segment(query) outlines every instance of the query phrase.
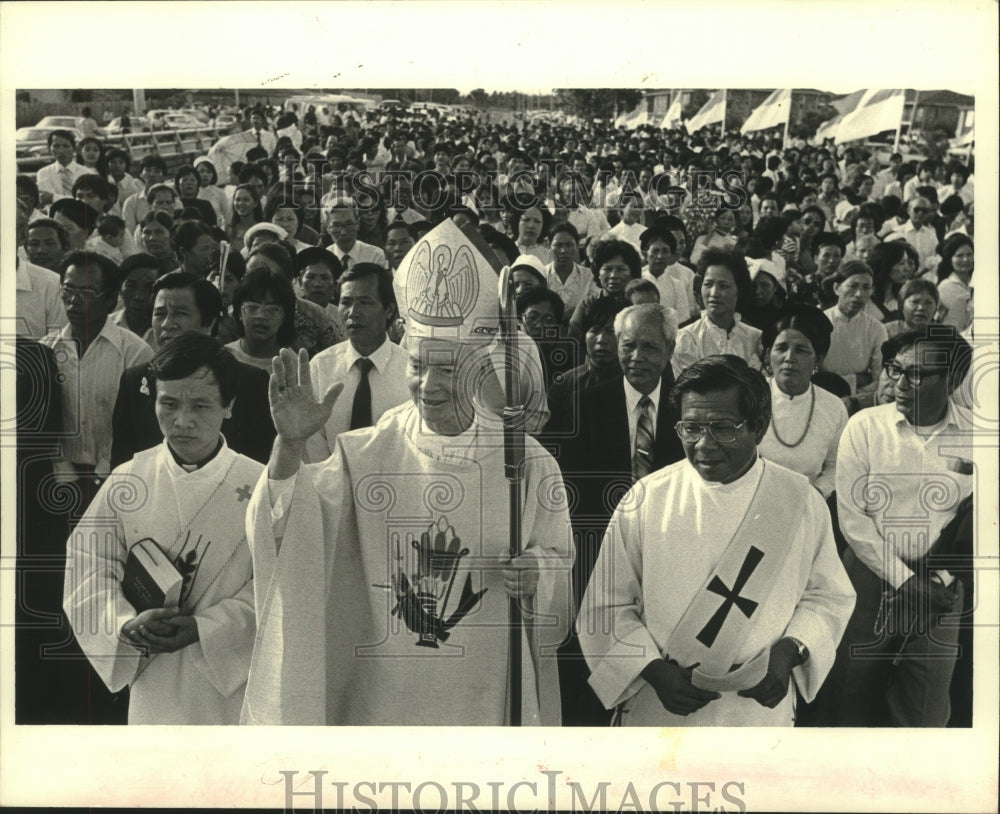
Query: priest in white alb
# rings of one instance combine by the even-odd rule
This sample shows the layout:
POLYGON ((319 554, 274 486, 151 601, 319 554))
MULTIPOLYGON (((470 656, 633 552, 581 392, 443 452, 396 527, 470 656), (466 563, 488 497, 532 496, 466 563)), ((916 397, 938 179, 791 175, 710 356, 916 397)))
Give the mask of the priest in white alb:
POLYGON ((794 724, 795 685, 803 699, 811 702, 828 673, 856 598, 836 552, 827 505, 805 477, 758 457, 757 447, 770 421, 770 390, 762 375, 737 356, 719 355, 697 361, 678 377, 670 396, 682 419, 676 425, 687 459, 640 480, 619 504, 607 531, 577 622, 581 647, 591 670, 590 683, 607 709, 616 709, 615 722, 623 726, 786 726, 794 724))
POLYGON ((499 329, 498 278, 486 244, 448 220, 429 233, 407 254, 393 278, 397 301, 406 323, 407 383, 413 401, 384 413, 375 426, 340 434, 327 461, 302 465, 305 442, 326 420, 342 386, 335 383, 320 401, 312 389, 308 360, 285 350, 275 359, 269 394, 278 435, 266 473, 258 482, 247 518, 255 572, 258 631, 242 719, 246 724, 345 725, 501 725, 508 722, 512 692, 520 695, 522 724, 559 724, 560 704, 555 650, 571 624, 570 574, 573 551, 568 511, 558 465, 541 446, 526 436, 522 510, 522 554, 512 559, 502 425, 480 397, 482 385, 494 376, 488 348, 499 329), (510 687, 509 596, 517 597, 522 616, 520 686, 510 687))
POLYGON ((220 431, 223 420, 230 416, 238 375, 236 360, 211 337, 192 332, 180 335, 157 353, 141 386, 155 393, 155 412, 165 441, 113 470, 68 540, 63 605, 81 647, 112 693, 130 686, 128 724, 238 724, 255 632, 252 567, 245 529, 246 507, 263 465, 229 449, 220 431), (126 598, 126 592, 135 600, 143 595, 123 588, 129 554, 138 545, 157 547, 183 579, 177 605, 139 609, 126 598))

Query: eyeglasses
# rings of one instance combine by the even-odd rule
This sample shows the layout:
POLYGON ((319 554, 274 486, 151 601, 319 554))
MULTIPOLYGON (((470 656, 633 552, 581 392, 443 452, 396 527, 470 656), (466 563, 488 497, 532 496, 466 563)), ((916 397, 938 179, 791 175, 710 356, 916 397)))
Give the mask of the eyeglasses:
POLYGON ((281 305, 273 304, 263 305, 253 302, 247 302, 242 304, 241 309, 242 314, 246 317, 254 317, 262 314, 264 316, 269 319, 276 319, 284 316, 284 310, 281 305))
POLYGON ((358 225, 356 221, 352 221, 348 222, 331 222, 328 224, 328 228, 331 232, 354 228, 358 225))
POLYGON ((60 286, 60 294, 63 301, 68 303, 78 299, 82 301, 101 296, 101 291, 90 288, 78 288, 65 284, 60 286))
POLYGON ((914 207, 912 212, 919 213, 927 213, 931 211, 929 208, 921 207, 914 207))
POLYGON ((706 431, 717 443, 733 443, 737 438, 738 430, 744 426, 747 420, 745 419, 738 423, 730 421, 716 421, 705 424, 688 421, 680 421, 675 424, 675 430, 683 442, 692 444, 698 442, 706 431))
POLYGON ((898 381, 905 375, 910 384, 914 386, 920 386, 925 377, 946 372, 942 369, 926 370, 922 370, 918 368, 914 368, 906 369, 894 362, 888 362, 883 364, 883 368, 890 379, 895 382, 898 381))

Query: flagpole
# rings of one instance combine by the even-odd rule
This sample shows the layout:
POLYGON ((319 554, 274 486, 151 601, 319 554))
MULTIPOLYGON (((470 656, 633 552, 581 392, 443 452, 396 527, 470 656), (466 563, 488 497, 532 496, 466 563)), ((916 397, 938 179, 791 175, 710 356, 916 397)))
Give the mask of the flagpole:
POLYGON ((787 148, 789 140, 789 134, 792 110, 793 90, 789 90, 788 107, 788 111, 785 123, 782 145, 783 149, 787 148))
MULTIPOLYGON (((905 97, 906 90, 903 88, 903 103, 901 111, 899 127, 897 129, 893 150, 894 153, 899 152, 899 147, 901 139, 902 128, 904 123, 906 102, 905 97)), ((912 124, 916 117, 917 105, 919 101, 919 90, 915 89, 913 108, 911 115, 911 119, 910 126, 912 131, 912 124)))
MULTIPOLYGON (((506 404, 503 415, 504 428, 505 474, 509 489, 509 551, 511 558, 519 557, 522 549, 521 502, 521 487, 524 453, 524 407, 521 402, 518 351, 516 339, 517 323, 513 280, 507 268, 501 278, 506 281, 501 320, 502 337, 505 344, 505 376, 506 404)), ((508 675, 510 706, 509 713, 509 726, 520 727, 522 722, 521 684, 522 680, 522 646, 521 633, 523 624, 519 598, 509 596, 509 671, 508 675)))

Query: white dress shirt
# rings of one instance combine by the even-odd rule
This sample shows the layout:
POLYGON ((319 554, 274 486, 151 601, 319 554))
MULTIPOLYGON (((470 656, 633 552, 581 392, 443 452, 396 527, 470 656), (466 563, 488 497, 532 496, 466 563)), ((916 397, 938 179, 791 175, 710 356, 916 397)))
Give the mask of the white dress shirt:
POLYGON ((36 182, 40 193, 48 192, 52 195, 53 201, 65 198, 71 197, 71 186, 79 176, 90 173, 88 169, 74 160, 64 167, 56 161, 38 170, 36 174, 36 182))
POLYGON ((847 541, 860 560, 874 573, 898 588, 914 573, 910 565, 924 556, 954 515, 958 503, 973 491, 972 449, 972 413, 950 401, 944 421, 918 433, 893 403, 865 409, 850 418, 839 443, 836 479, 839 523, 847 541))
MULTIPOLYGON (((344 382, 344 389, 335 403, 330 417, 322 429, 306 441, 306 460, 313 463, 323 461, 332 454, 338 434, 349 431, 354 399, 360 379, 360 369, 354 364, 361 356, 348 339, 320 352, 310 361, 310 372, 316 398, 321 399, 333 384, 344 382)), ((368 357, 374 365, 368 374, 372 398, 372 419, 375 424, 385 411, 411 400, 406 381, 408 353, 387 339, 368 357)))
POLYGON ((18 257, 16 261, 16 311, 17 321, 16 334, 38 340, 51 330, 60 328, 66 324, 66 317, 59 291, 61 282, 58 273, 22 260, 18 257))
POLYGON ((383 250, 377 247, 357 239, 349 252, 343 252, 336 242, 332 243, 329 248, 343 265, 345 271, 357 263, 373 263, 387 269, 388 264, 383 250), (349 263, 344 263, 344 255, 349 255, 349 263))
POLYGON ((126 368, 148 362, 154 354, 147 343, 133 333, 116 325, 109 319, 80 358, 69 323, 58 331, 50 331, 39 341, 55 351, 56 363, 64 379, 61 385, 63 398, 63 462, 57 462, 57 470, 75 477, 68 464, 94 465, 98 475, 109 475, 112 438, 112 416, 122 374, 126 368))

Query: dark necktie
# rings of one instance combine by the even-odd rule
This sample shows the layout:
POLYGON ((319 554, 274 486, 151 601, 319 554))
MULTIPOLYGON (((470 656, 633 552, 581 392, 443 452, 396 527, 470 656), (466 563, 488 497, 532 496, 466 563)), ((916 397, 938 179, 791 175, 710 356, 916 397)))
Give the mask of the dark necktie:
POLYGON ((344 254, 341 260, 342 267, 343 271, 348 271, 350 262, 351 259, 349 254, 344 254))
POLYGON ((653 443, 654 435, 652 411, 652 402, 647 395, 643 395, 638 404, 640 410, 636 430, 636 450, 633 459, 633 473, 637 481, 653 471, 653 443))
POLYGON ((355 365, 359 370, 360 377, 353 403, 350 428, 352 430, 372 425, 372 400, 371 389, 368 374, 375 364, 368 358, 362 357, 356 360, 355 365))
POLYGON ((262 141, 261 132, 262 131, 259 130, 255 131, 255 133, 258 147, 262 146, 262 141))

